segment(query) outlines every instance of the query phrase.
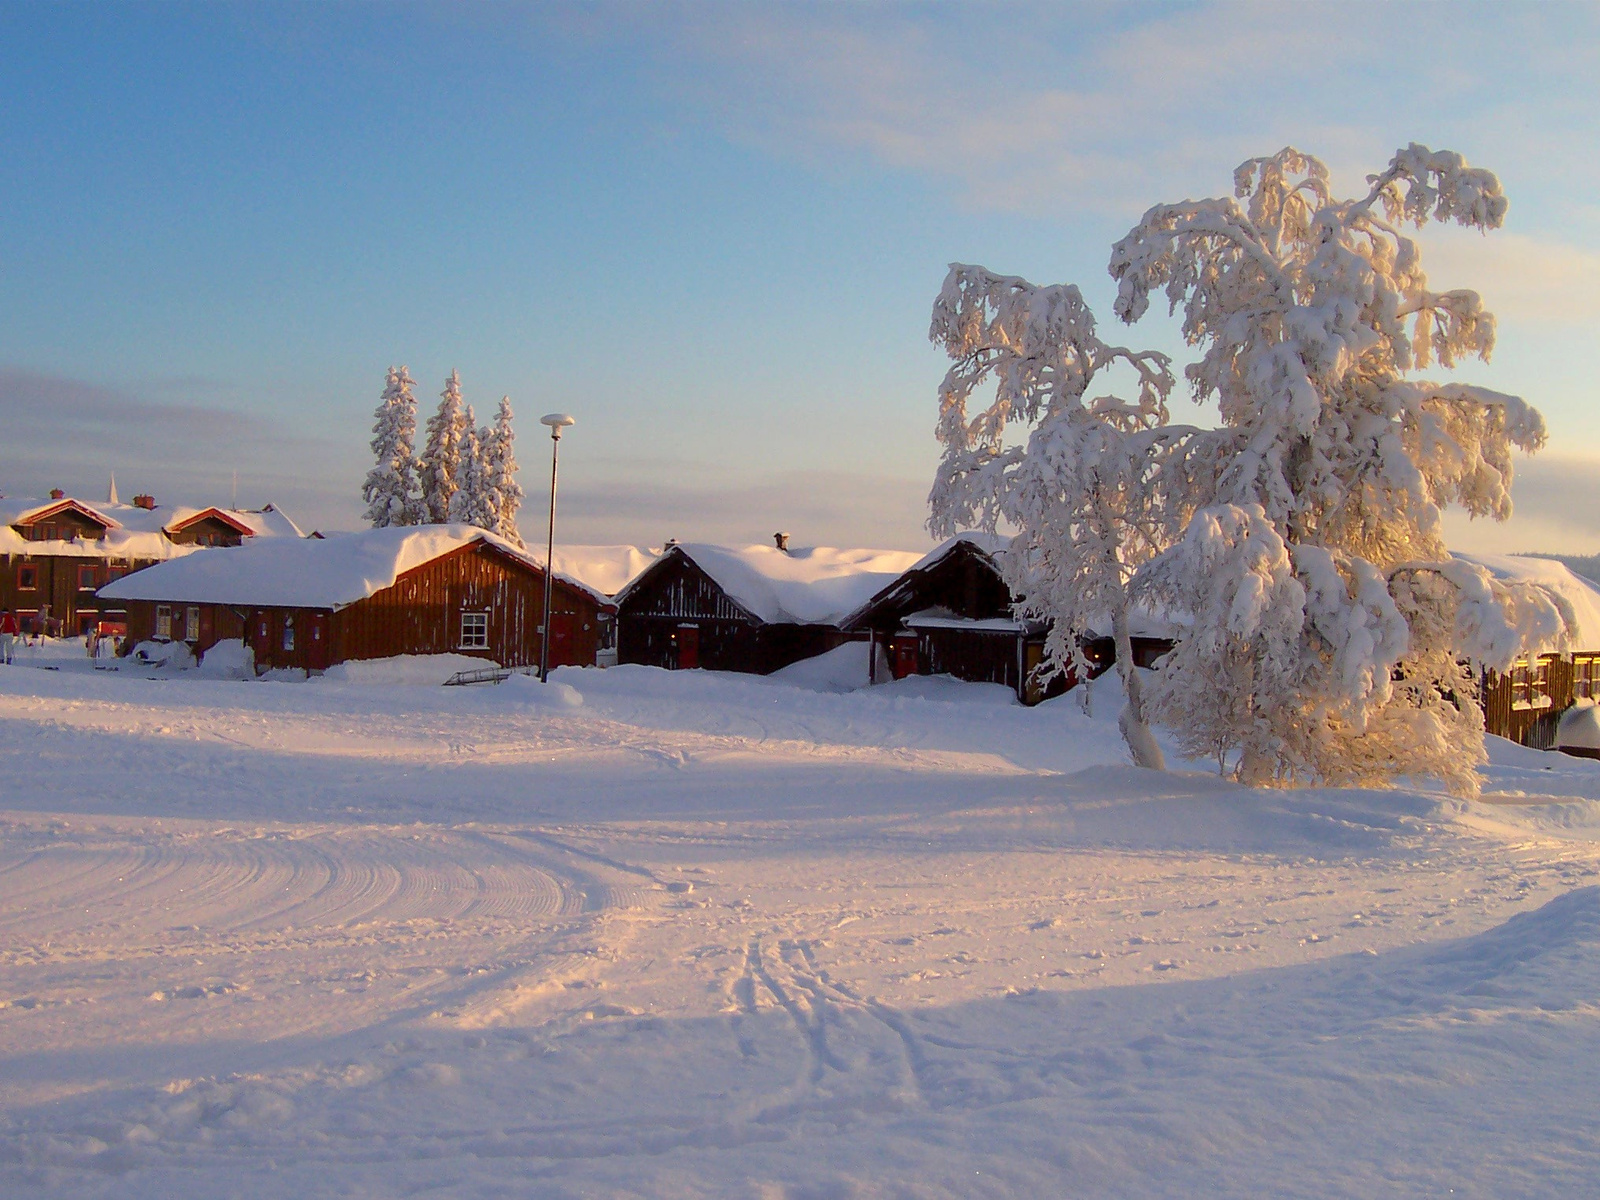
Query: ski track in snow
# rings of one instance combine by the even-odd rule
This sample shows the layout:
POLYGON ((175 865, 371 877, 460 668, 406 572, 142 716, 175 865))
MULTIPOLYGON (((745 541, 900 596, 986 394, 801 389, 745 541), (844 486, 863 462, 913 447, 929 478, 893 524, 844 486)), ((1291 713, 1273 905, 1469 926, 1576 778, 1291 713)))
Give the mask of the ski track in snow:
POLYGON ((0 1195, 90 1197, 281 1195, 920 1197, 995 1196, 1571 1196, 1600 1189, 1600 1146, 1590 1112, 1600 1032, 1600 765, 1498 746, 1480 804, 1421 790, 1245 792, 1197 771, 1153 777, 1123 765, 1112 698, 1086 717, 1069 698, 1030 711, 936 680, 835 696, 701 673, 559 672, 571 694, 520 683, 481 689, 246 683, 88 673, 63 660, 61 670, 0 673, 0 1195))

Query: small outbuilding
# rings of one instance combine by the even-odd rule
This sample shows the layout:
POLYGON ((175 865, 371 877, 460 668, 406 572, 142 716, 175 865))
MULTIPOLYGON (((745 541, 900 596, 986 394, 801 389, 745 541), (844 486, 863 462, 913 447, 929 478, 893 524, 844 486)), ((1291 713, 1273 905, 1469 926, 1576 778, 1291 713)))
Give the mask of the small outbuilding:
POLYGON ((663 554, 618 595, 618 661, 674 669, 701 668, 764 674, 831 649, 845 639, 839 620, 917 561, 917 554, 877 549, 789 548, 787 535, 775 535, 774 544, 739 547, 669 543, 663 554))
MULTIPOLYGON (((1041 682, 1035 673, 1043 660, 1048 624, 1015 617, 1011 593, 1000 568, 1009 538, 971 530, 952 537, 912 566, 840 622, 846 634, 865 635, 887 651, 887 663, 893 677, 945 674, 970 682, 996 683, 1011 688, 1024 703, 1031 704, 1069 690, 1078 680, 1065 674, 1041 682)), ((1145 622, 1132 639, 1136 665, 1148 667, 1173 644, 1166 631, 1145 627, 1145 622)), ((1096 676, 1115 661, 1111 639, 1091 630, 1081 641, 1096 676)), ((868 657, 876 672, 878 654, 868 657)))
MULTIPOLYGON (((184 641, 198 657, 225 639, 241 639, 253 652, 256 669, 295 668, 316 672, 341 662, 415 654, 460 653, 513 668, 540 662, 545 574, 540 564, 517 547, 481 529, 461 524, 388 528, 310 538, 270 539, 185 556, 120 579, 99 590, 104 599, 127 606, 130 645, 143 641, 184 641)), ((605 595, 558 573, 553 580, 549 665, 593 665, 615 611, 605 595)))

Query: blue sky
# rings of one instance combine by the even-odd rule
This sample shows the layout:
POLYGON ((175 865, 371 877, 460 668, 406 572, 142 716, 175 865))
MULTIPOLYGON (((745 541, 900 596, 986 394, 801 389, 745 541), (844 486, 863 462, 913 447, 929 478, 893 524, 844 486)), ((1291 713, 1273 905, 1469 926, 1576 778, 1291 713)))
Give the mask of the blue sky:
MULTIPOLYGON (((1552 447, 1523 468, 1510 527, 1457 524, 1462 548, 1600 551, 1600 417, 1590 351, 1600 320, 1600 9, 1573 5, 583 5, 28 5, 0 4, 0 490, 16 495, 57 485, 92 495, 114 469, 121 487, 188 501, 225 499, 237 470, 241 503, 275 500, 310 525, 354 527, 372 412, 388 364, 408 363, 427 407, 453 367, 482 418, 508 393, 519 415, 529 529, 542 511, 547 446, 536 416, 559 407, 580 419, 563 446, 563 534, 580 541, 756 540, 783 526, 801 542, 921 546, 941 355, 926 340, 930 304, 949 261, 972 261, 1046 282, 1077 281, 1109 323, 1108 248, 1151 203, 1225 191, 1238 160, 1292 143, 1324 158, 1350 190, 1408 140, 1452 148, 1500 174, 1513 208, 1499 235, 1427 234, 1433 283, 1477 287, 1501 320, 1495 361, 1457 374, 1527 396, 1547 414, 1552 447)), ((1156 316, 1120 336, 1182 354, 1170 324, 1156 316)))

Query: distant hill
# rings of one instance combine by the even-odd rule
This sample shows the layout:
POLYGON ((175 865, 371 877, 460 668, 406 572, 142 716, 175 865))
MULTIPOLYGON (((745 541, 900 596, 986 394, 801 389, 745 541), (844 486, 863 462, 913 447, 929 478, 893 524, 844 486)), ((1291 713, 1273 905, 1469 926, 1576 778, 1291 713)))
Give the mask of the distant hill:
POLYGON ((1522 557, 1542 558, 1561 562, 1575 573, 1592 582, 1600 584, 1600 555, 1578 556, 1548 553, 1526 552, 1522 557))

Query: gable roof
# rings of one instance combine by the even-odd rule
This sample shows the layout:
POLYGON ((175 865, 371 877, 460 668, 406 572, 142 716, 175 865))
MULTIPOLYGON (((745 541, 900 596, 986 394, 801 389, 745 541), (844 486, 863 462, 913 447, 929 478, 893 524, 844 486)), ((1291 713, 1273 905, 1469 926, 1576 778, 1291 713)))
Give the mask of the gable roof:
POLYGON ((214 519, 245 536, 254 536, 256 532, 255 528, 245 522, 236 514, 214 507, 196 510, 180 509, 176 510, 173 518, 163 528, 169 535, 178 533, 191 526, 207 519, 214 519))
POLYGON ((39 500, 26 498, 9 501, 0 501, 0 519, 8 525, 33 524, 66 511, 73 511, 100 525, 106 529, 119 528, 120 523, 102 511, 69 496, 56 499, 39 500))
POLYGON ((214 514, 251 537, 303 537, 299 528, 289 517, 269 503, 258 510, 185 507, 147 509, 128 504, 88 503, 68 496, 58 500, 23 497, 0 497, 0 554, 49 555, 68 557, 108 557, 162 561, 191 553, 199 547, 173 544, 168 533, 206 514, 214 514), (33 524, 67 508, 100 523, 107 530, 103 540, 91 542, 65 540, 31 541, 16 533, 14 525, 33 524))
MULTIPOLYGON (((455 551, 480 542, 534 571, 541 566, 524 552, 492 533, 467 525, 431 525, 376 529, 330 534, 322 538, 270 538, 248 541, 243 546, 207 549, 130 574, 99 589, 102 599, 224 604, 247 606, 340 609, 389 587, 404 573, 455 551)), ((582 584, 557 573, 556 580, 606 606, 610 601, 582 584)))
POLYGON ((1000 570, 997 558, 1009 546, 1011 539, 1002 535, 978 531, 964 531, 953 536, 919 559, 840 619, 841 628, 849 629, 863 622, 873 610, 906 598, 929 573, 957 554, 971 553, 988 566, 999 576, 1000 570))
POLYGON ((619 604, 674 555, 682 555, 707 575, 729 598, 755 618, 765 623, 833 624, 919 559, 915 552, 823 547, 780 549, 771 544, 730 547, 701 543, 684 543, 668 547, 667 553, 616 596, 619 604))

